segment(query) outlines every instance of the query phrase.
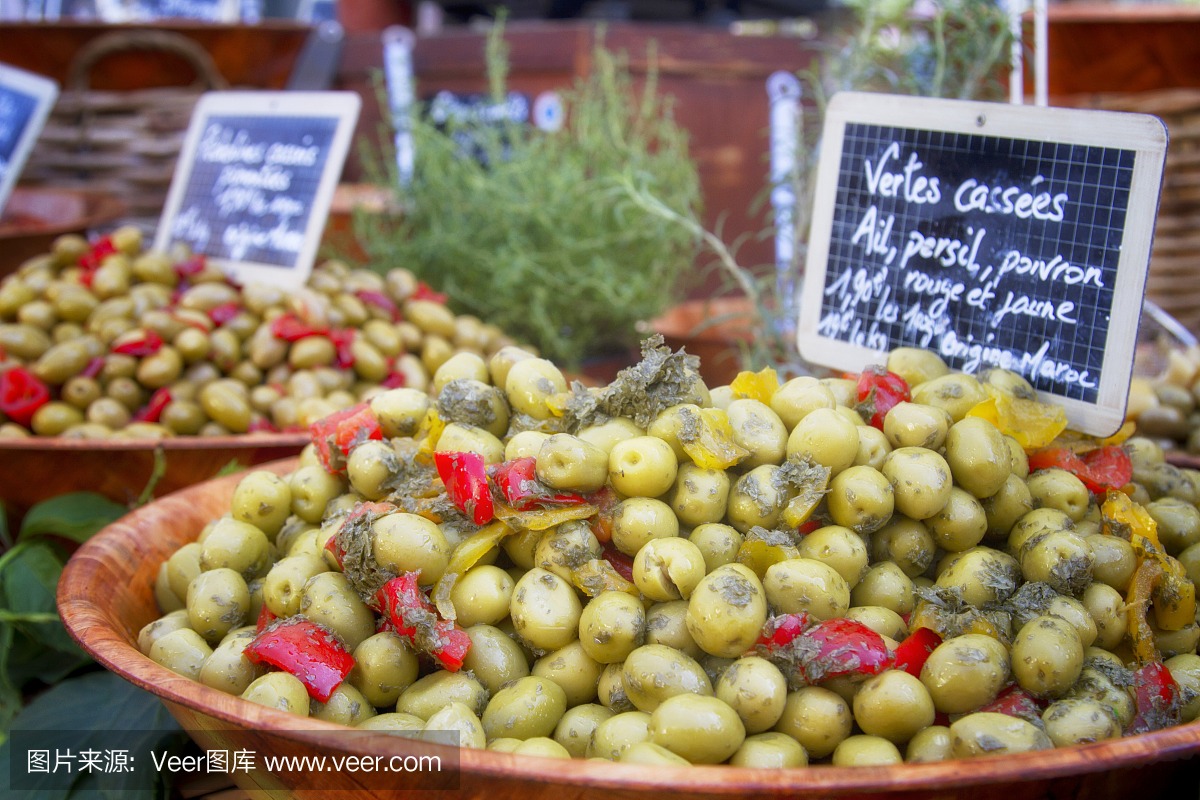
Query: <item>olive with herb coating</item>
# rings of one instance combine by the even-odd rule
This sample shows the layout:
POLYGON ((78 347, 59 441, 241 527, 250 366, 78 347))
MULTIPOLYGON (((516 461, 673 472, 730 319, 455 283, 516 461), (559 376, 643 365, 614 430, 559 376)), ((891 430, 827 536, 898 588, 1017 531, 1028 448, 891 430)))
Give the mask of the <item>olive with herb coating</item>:
POLYGON ((806 613, 815 621, 844 616, 850 604, 851 591, 848 583, 834 567, 815 558, 787 558, 768 567, 762 580, 767 602, 776 613, 806 613))
POLYGON ((755 734, 769 731, 779 720, 782 715, 788 692, 787 680, 776 665, 758 656, 744 656, 728 666, 717 681, 714 691, 715 696, 731 707, 740 718, 747 734, 755 734))
POLYGON ((584 703, 591 703, 597 699, 600 682, 607 666, 592 658, 584 649, 580 641, 575 640, 560 648, 548 652, 533 663, 529 674, 551 680, 562 688, 567 698, 568 708, 584 703))
POLYGON ((638 552, 633 561, 633 581, 643 596, 651 600, 666 601, 689 598, 707 571, 703 553, 692 541, 678 537, 649 540, 638 552))
POLYGON ((300 613, 312 621, 325 626, 338 635, 351 651, 376 632, 375 617, 370 608, 363 602, 342 572, 323 572, 307 580, 301 590, 300 613))
POLYGON ((547 570, 535 567, 527 571, 515 584, 510 604, 510 615, 517 635, 532 647, 543 650, 553 650, 564 646, 577 638, 582 606, 574 589, 570 584, 547 570))
POLYGON ((789 435, 786 451, 787 456, 807 455, 816 463, 829 468, 831 475, 835 475, 853 464, 857 456, 859 447, 858 427, 834 409, 818 408, 805 415, 795 426, 789 435))
POLYGON ((639 742, 645 742, 650 740, 649 728, 651 717, 649 713, 641 711, 628 711, 618 713, 600 722, 594 732, 586 752, 588 757, 596 757, 614 761, 618 760, 624 751, 639 742))
POLYGON ((223 567, 202 571, 189 585, 186 601, 190 626, 211 644, 217 643, 230 631, 245 624, 250 606, 250 593, 245 579, 235 570, 223 567))
POLYGON ((945 506, 953 487, 952 474, 949 466, 941 455, 928 449, 916 447, 895 448, 885 459, 881 472, 891 482, 894 492, 895 511, 913 519, 924 520, 934 515, 945 506))
POLYGON ((582 610, 579 622, 578 638, 585 652, 598 663, 608 664, 623 662, 629 654, 645 642, 645 610, 641 600, 625 592, 609 590, 600 593, 593 597, 582 610))
POLYGON ((864 733, 881 737, 897 745, 905 744, 922 729, 934 723, 935 713, 933 700, 922 681, 904 670, 892 669, 866 679, 858 688, 853 698, 852 705, 855 721, 864 733))
POLYGON ((748 651, 757 638, 768 615, 764 589, 757 575, 745 565, 733 563, 718 567, 703 578, 690 596, 686 620, 688 629, 698 646, 708 654, 724 657, 737 657, 748 651))
POLYGON ((196 681, 204 663, 212 655, 212 649, 201 635, 189 627, 185 627, 166 632, 153 640, 148 655, 152 660, 176 673, 196 681))
POLYGON ((244 654, 244 650, 257 634, 256 628, 252 625, 232 630, 220 641, 211 654, 205 661, 198 674, 199 682, 230 694, 239 695, 258 677, 266 672, 266 666, 252 663, 244 654))
POLYGON ((311 700, 306 688, 298 678, 287 672, 279 671, 272 671, 260 676, 250 683, 240 696, 245 699, 260 705, 304 716, 309 716, 311 700))
POLYGON ((895 744, 883 737, 866 734, 856 734, 848 737, 837 745, 831 757, 831 765, 841 767, 897 765, 903 762, 903 757, 895 744))
POLYGON ((994 699, 1011 676, 1011 664, 1008 649, 997 640, 984 634, 969 633, 946 639, 932 651, 921 670, 920 679, 927 689, 937 711, 949 714, 964 713, 980 707, 994 699))
POLYGON ((610 709, 595 703, 571 704, 568 699, 568 708, 556 726, 552 738, 567 750, 573 758, 586 758, 588 746, 597 727, 604 721, 612 717, 613 713, 610 709))
POLYGON ((371 523, 371 535, 375 560, 380 568, 399 574, 410 572, 419 572, 419 585, 432 586, 441 578, 448 564, 452 548, 438 525, 425 517, 406 512, 397 512, 382 515, 371 523))
POLYGON ((465 629, 471 642, 463 661, 463 668, 469 670, 490 693, 496 693, 505 683, 530 675, 530 666, 520 645, 500 629, 487 624, 477 624, 465 629))
POLYGON ((411 714, 426 721, 448 702, 461 702, 476 714, 482 714, 488 702, 488 693, 485 687, 469 673, 438 670, 421 677, 410 685, 400 694, 395 707, 396 712, 411 714))
POLYGON ((658 497, 674 486, 679 470, 679 463, 674 451, 668 443, 657 437, 644 435, 636 435, 613 443, 608 453, 608 480, 612 487, 624 496, 658 497))
POLYGON ((357 689, 376 707, 394 706, 402 693, 418 679, 419 663, 415 652, 396 634, 390 631, 381 631, 363 640, 353 651, 354 665, 347 679, 357 689))
POLYGON ((669 697, 683 693, 713 695, 712 683, 700 663, 685 654, 664 645, 648 644, 634 649, 620 666, 619 671, 627 698, 638 710, 651 712, 669 697))
POLYGON ((850 466, 835 476, 831 481, 826 499, 830 516, 835 524, 849 528, 860 534, 867 534, 876 531, 891 519, 894 509, 894 493, 891 483, 881 472, 870 466, 850 466))
POLYGON ((516 680, 497 691, 488 702, 481 717, 484 730, 490 740, 502 736, 524 739, 551 735, 566 710, 566 698, 562 689, 553 681, 535 676, 526 676, 516 680))
POLYGON ((974 712, 966 715, 951 723, 950 727, 952 747, 951 752, 956 759, 981 755, 1019 753, 1048 749, 1054 746, 1044 731, 1035 725, 1021 718, 996 712, 974 712))
POLYGON ((292 497, 290 488, 286 479, 268 470, 253 470, 245 475, 238 483, 231 501, 231 512, 234 519, 253 525, 273 539, 291 513, 292 497))
POLYGON ((667 497, 670 506, 682 525, 697 529, 709 524, 720 523, 726 515, 732 482, 726 470, 701 467, 689 462, 679 465, 673 489, 667 497))
POLYGON ((508 616, 515 581, 505 570, 490 564, 480 564, 468 570, 455 582, 450 591, 450 601, 457 614, 457 622, 464 628, 479 623, 495 625, 508 616))
POLYGON ((839 695, 829 689, 817 686, 805 686, 789 693, 785 701, 783 712, 774 729, 786 734, 799 742, 811 758, 824 758, 832 754, 838 744, 851 734, 854 722, 850 705, 839 695))

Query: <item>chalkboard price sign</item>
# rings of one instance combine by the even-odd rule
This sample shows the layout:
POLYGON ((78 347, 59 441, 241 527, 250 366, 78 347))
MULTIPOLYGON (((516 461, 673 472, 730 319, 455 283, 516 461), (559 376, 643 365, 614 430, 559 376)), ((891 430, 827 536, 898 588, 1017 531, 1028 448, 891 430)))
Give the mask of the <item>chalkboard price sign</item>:
POLYGON ((815 363, 852 370, 879 362, 894 347, 911 346, 936 351, 951 367, 972 373, 995 365, 1019 372, 1041 393, 1065 407, 1074 429, 1101 435, 1113 433, 1123 421, 1166 148, 1166 131, 1160 119, 1146 115, 1005 105, 844 92, 831 101, 826 118, 798 331, 800 353, 815 363))
POLYGON ((2 212, 26 160, 38 137, 58 93, 58 86, 52 80, 0 63, 0 212, 2 212))
POLYGON ((277 284, 302 285, 310 274, 336 184, 341 172, 360 105, 358 95, 348 92, 217 92, 204 95, 195 109, 154 242, 160 250, 180 242, 213 261, 241 281, 262 280, 277 284))

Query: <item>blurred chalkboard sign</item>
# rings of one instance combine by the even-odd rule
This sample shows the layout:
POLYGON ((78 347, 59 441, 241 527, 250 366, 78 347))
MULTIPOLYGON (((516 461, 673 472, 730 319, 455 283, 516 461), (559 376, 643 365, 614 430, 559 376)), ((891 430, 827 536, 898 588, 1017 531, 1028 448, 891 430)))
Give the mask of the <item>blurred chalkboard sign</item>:
POLYGON ((20 175, 22 168, 40 133, 51 108, 58 95, 58 86, 54 81, 0 63, 0 214, 3 209, 20 175))
POLYGON ((157 232, 155 246, 161 250, 180 242, 203 254, 241 281, 259 280, 294 286, 303 285, 310 273, 362 102, 354 92, 216 92, 203 95, 193 114, 157 232))
POLYGON ((1064 406, 1074 429, 1104 436, 1123 423, 1168 136, 1162 121, 1149 115, 1004 105, 846 92, 834 97, 826 115, 798 332, 800 353, 815 363, 851 370, 882 362, 887 351, 901 345, 935 350, 954 368, 970 373, 997 365, 1022 373, 1040 393, 1064 406))
POLYGON ((210 22, 234 22, 240 20, 242 13, 242 0, 96 0, 96 13, 105 22, 151 21, 161 19, 189 19, 210 22))
POLYGON ((451 137, 464 157, 473 158, 486 166, 491 157, 490 153, 498 148, 501 159, 507 156, 506 126, 527 124, 530 120, 531 101, 527 95, 511 90, 502 101, 497 101, 489 95, 480 93, 458 93, 444 90, 436 93, 426 104, 426 112, 430 121, 439 129, 451 137))

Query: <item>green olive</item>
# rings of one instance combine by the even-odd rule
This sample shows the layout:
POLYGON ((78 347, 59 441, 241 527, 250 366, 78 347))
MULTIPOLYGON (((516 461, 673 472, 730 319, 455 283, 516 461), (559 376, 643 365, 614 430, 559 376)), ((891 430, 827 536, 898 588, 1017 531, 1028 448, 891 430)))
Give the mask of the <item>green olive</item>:
POLYGON ((887 370, 901 376, 911 388, 912 387, 949 374, 950 368, 936 352, 922 348, 912 347, 897 347, 889 351, 886 362, 887 370))
POLYGON ((551 436, 543 442, 536 459, 536 473, 539 480, 554 489, 587 494, 596 491, 605 484, 609 473, 609 455, 601 449, 575 436, 561 433, 551 436))
POLYGON ((304 553, 285 556, 273 564, 264 577, 262 590, 264 602, 268 609, 278 617, 291 616, 299 612, 304 584, 312 577, 328 570, 328 566, 323 559, 313 554, 304 553))
POLYGON ((138 649, 144 654, 148 655, 153 642, 158 638, 171 631, 190 627, 186 608, 182 608, 167 613, 142 627, 139 631, 137 638, 138 649))
POLYGON ((566 382, 560 370, 549 360, 538 358, 527 358, 512 363, 506 374, 503 385, 510 404, 514 411, 528 416, 536 420, 548 419, 552 413, 547 402, 553 396, 566 391, 567 387, 566 382))
POLYGON ((227 567, 239 573, 247 580, 264 574, 269 565, 271 546, 266 534, 257 526, 229 517, 223 517, 214 524, 201 543, 200 566, 205 570, 227 567))
POLYGON ((724 657, 737 657, 749 650, 758 636, 767 616, 767 605, 762 584, 756 574, 746 566, 734 563, 718 567, 703 578, 690 597, 686 619, 688 630, 699 647, 707 653, 724 657))
POLYGON ((818 759, 830 756, 840 742, 851 734, 854 721, 850 706, 841 696, 826 688, 815 686, 805 686, 788 694, 781 717, 774 729, 786 734, 799 742, 811 758, 818 759))
POLYGON ((703 552, 692 542, 684 538, 674 538, 652 539, 639 549, 633 563, 633 581, 645 597, 652 600, 665 601, 689 598, 707 571, 703 552))
POLYGON ((357 689, 351 685, 343 682, 331 694, 326 702, 310 701, 310 714, 315 718, 352 727, 357 726, 376 715, 375 709, 357 689))
POLYGON ((517 634, 530 646, 544 650, 553 650, 564 646, 577 638, 582 607, 573 587, 552 573, 540 568, 529 569, 515 584, 510 605, 510 615, 517 634))
POLYGON ((603 706, 595 703, 571 704, 568 698, 568 708, 559 721, 553 734, 554 740, 564 747, 571 756, 578 758, 586 757, 589 744, 597 727, 604 721, 612 717, 614 712, 603 706))
POLYGON ((968 604, 976 608, 982 608, 1007 600, 1017 589, 1022 579, 1019 565, 1015 559, 1006 553, 982 545, 961 552, 956 559, 937 576, 936 585, 954 592, 968 604))
POLYGON ((274 538, 290 514, 292 502, 291 490, 286 479, 272 472, 264 470, 253 470, 245 475, 238 484, 231 501, 231 510, 233 518, 255 526, 261 530, 270 538, 274 538))
POLYGON ((802 418, 817 408, 832 409, 837 405, 837 400, 829 388, 818 379, 810 376, 802 376, 790 379, 780 386, 770 399, 770 407, 779 417, 790 432, 802 418))
POLYGON ((943 508, 948 500, 953 487, 951 470, 943 457, 937 453, 923 448, 904 447, 893 450, 885 460, 881 471, 893 486, 895 510, 913 519, 925 520, 931 517, 943 508))
POLYGON ((515 581, 507 572, 493 565, 481 564, 470 569, 455 582, 450 591, 450 600, 457 614, 457 622, 465 628, 481 623, 494 625, 508 616, 515 581))
POLYGON ((854 696, 852 706, 855 720, 864 733, 885 739, 898 746, 905 744, 921 730, 934 723, 935 711, 934 702, 921 680, 905 671, 893 669, 868 678, 859 687, 854 696))
POLYGON ((932 563, 936 547, 928 530, 922 522, 897 514, 889 523, 871 535, 872 558, 876 562, 888 561, 896 564, 909 578, 914 578, 926 572, 932 563))
POLYGON ((236 433, 243 433, 248 430, 251 419, 251 409, 247 397, 234 381, 220 380, 205 385, 200 391, 198 399, 201 407, 209 417, 230 431, 236 433))
POLYGON ((991 496, 998 492, 1012 473, 1008 447, 1003 435, 992 423, 977 417, 967 417, 953 424, 947 435, 945 446, 945 456, 956 483, 979 499, 991 496))
POLYGON ((674 486, 679 472, 679 463, 674 451, 668 443, 655 436, 638 435, 628 437, 614 443, 608 454, 608 478, 613 488, 625 496, 658 497, 674 486))
POLYGON ((858 427, 859 439, 859 449, 853 464, 860 466, 869 466, 879 470, 893 448, 883 431, 868 425, 858 427))
POLYGON ((856 734, 848 737, 837 745, 829 761, 833 766, 842 767, 881 766, 895 765, 903 762, 903 757, 895 744, 886 738, 865 734, 856 734))
POLYGON ((1024 719, 996 712, 975 712, 960 718, 950 725, 952 745, 951 752, 956 759, 973 756, 1029 752, 1053 748, 1053 744, 1046 734, 1038 727, 1024 719))
POLYGON ((239 572, 224 566, 201 572, 189 585, 186 599, 189 622, 192 628, 212 644, 219 642, 228 632, 246 623, 250 604, 250 594, 245 580, 239 572))
POLYGON ((617 760, 623 763, 628 763, 653 766, 658 765, 672 766, 689 765, 688 761, 659 744, 649 741, 639 741, 624 749, 617 760))
POLYGON ((447 703, 460 702, 477 715, 482 714, 488 703, 488 693, 485 687, 469 673, 439 670, 423 676, 404 689, 396 704, 396 712, 411 714, 426 721, 447 703))
POLYGON ((1010 677, 1011 667, 1009 652, 999 641, 987 635, 970 633, 946 639, 931 652, 921 671, 920 678, 938 711, 949 714, 963 713, 977 708, 994 699, 1010 677))
POLYGON ((555 729, 566 710, 566 698, 562 689, 551 680, 534 676, 527 676, 516 680, 501 689, 493 695, 482 715, 483 728, 489 739, 503 736, 524 739, 551 735, 555 729))
POLYGON ((803 417, 792 429, 788 439, 786 451, 787 456, 807 455, 815 462, 830 469, 831 474, 835 475, 853 464, 857 456, 859 448, 858 427, 833 409, 818 407, 803 417))
POLYGON ((583 703, 590 703, 597 699, 599 682, 605 670, 605 666, 588 655, 581 642, 577 639, 562 647, 547 653, 536 660, 529 674, 551 680, 562 688, 567 698, 568 707, 572 708, 583 703))
MULTIPOLYGON (((721 522, 726 516, 732 483, 727 471, 701 467, 689 462, 679 465, 674 485, 668 500, 681 525, 698 529, 707 525, 721 522)), ((729 528, 730 532, 737 533, 733 528, 729 528)))
POLYGON ((167 579, 172 593, 178 598, 182 600, 186 598, 189 584, 201 571, 200 559, 202 550, 201 545, 196 542, 188 542, 175 551, 167 560, 167 579))
POLYGON ((287 672, 273 671, 260 676, 248 685, 241 695, 242 698, 267 707, 289 712, 302 716, 308 716, 311 702, 307 691, 300 679, 287 672))
POLYGON ((998 491, 982 500, 987 523, 986 540, 1003 542, 1007 540, 1015 523, 1033 508, 1032 496, 1024 479, 1012 472, 998 491))
POLYGON ((256 629, 251 626, 231 630, 213 650, 212 654, 206 659, 198 674, 199 682, 233 695, 241 695, 252 682, 267 671, 265 665, 255 665, 244 654, 245 647, 256 637, 256 629))
POLYGON ((947 411, 955 422, 964 419, 969 411, 989 397, 980 383, 974 376, 963 373, 950 373, 926 381, 912 388, 912 402, 936 406, 947 411))
POLYGON ((801 744, 789 736, 775 731, 769 731, 747 736, 739 748, 730 759, 728 763, 734 766, 762 769, 780 769, 808 766, 808 756, 801 744))
POLYGON ((748 734, 758 734, 772 729, 782 715, 788 692, 787 680, 774 664, 758 656, 744 656, 725 669, 715 687, 715 696, 723 701, 736 712, 748 734))
POLYGON ((612 417, 602 422, 598 422, 585 426, 575 433, 578 437, 600 448, 610 454, 610 480, 612 480, 612 451, 618 443, 627 439, 644 435, 644 430, 627 417, 612 417))
POLYGON ((1019 554, 1019 560, 1026 579, 1048 584, 1060 593, 1074 596, 1080 594, 1092 581, 1094 557, 1086 538, 1076 533, 1068 531, 1052 531, 1031 543, 1019 554))
POLYGON ((1170 555, 1177 556, 1191 545, 1200 543, 1200 510, 1194 504, 1175 497, 1166 496, 1152 501, 1146 504, 1145 508, 1156 523, 1159 540, 1170 555))
POLYGON ((977 545, 982 541, 987 531, 987 517, 984 507, 976 497, 958 486, 952 487, 945 503, 939 511, 924 520, 925 524, 935 543, 943 550, 949 552, 961 552, 977 545))
POLYGON ((851 606, 876 606, 885 608, 901 615, 911 612, 915 603, 915 587, 911 578, 895 563, 887 561, 877 563, 871 567, 850 593, 850 602, 851 606))
POLYGON ((722 700, 711 696, 686 693, 672 696, 662 701, 651 714, 649 726, 649 740, 695 764, 716 764, 727 760, 741 745, 745 737, 745 729, 737 714, 722 700))
POLYGON ((908 742, 905 753, 905 761, 909 763, 930 763, 944 761, 952 758, 952 739, 949 727, 942 725, 931 725, 916 733, 908 742))
POLYGON ((620 502, 614 511, 612 523, 612 543, 623 553, 632 557, 646 544, 653 539, 675 537, 679 535, 679 521, 669 505, 658 499, 642 497, 629 497, 620 502))
POLYGON ((1046 734, 1056 748, 1120 737, 1122 733, 1113 712, 1100 701, 1093 698, 1070 697, 1057 700, 1049 705, 1041 715, 1046 734))
POLYGON ((180 628, 165 633, 155 638, 150 647, 149 656, 152 660, 170 670, 193 680, 197 680, 203 665, 212 652, 209 645, 201 635, 190 628, 180 628))
POLYGON ((701 657, 702 652, 687 629, 686 618, 688 603, 685 599, 652 604, 647 611, 646 624, 646 644, 658 644, 670 647, 695 659, 701 657))
POLYGON ((354 665, 348 678, 349 683, 361 692, 374 707, 385 707, 395 705, 402 692, 414 683, 418 676, 419 664, 415 653, 397 634, 384 630, 365 639, 353 650, 354 665))
POLYGON ((1089 491, 1080 478, 1064 469, 1052 468, 1039 470, 1028 477, 1026 481, 1035 507, 1058 508, 1076 522, 1082 519, 1088 508, 1091 496, 1089 491))
POLYGON ((748 469, 767 464, 775 465, 782 462, 786 454, 789 431, 777 413, 762 401, 751 399, 736 399, 730 403, 726 411, 732 432, 732 438, 734 442, 749 451, 749 456, 739 463, 741 468, 748 469))
POLYGON ((629 654, 645 642, 645 610, 640 599, 626 593, 612 590, 599 593, 583 608, 579 623, 579 640, 586 653, 597 662, 607 664, 623 662, 629 654))
POLYGON ((775 613, 806 613, 814 620, 823 620, 844 616, 850 605, 851 590, 849 584, 835 568, 817 559, 804 557, 787 559, 772 565, 766 570, 763 580, 763 585, 767 601, 775 613))
POLYGON ((614 761, 618 760, 623 752, 639 742, 645 742, 651 740, 649 731, 651 714, 640 711, 627 711, 618 713, 600 722, 594 732, 586 752, 588 757, 597 757, 614 761))
POLYGON ((530 675, 530 666, 519 644, 499 629, 490 625, 478 624, 465 629, 471 643, 463 662, 463 668, 468 669, 490 693, 495 693, 507 682, 530 675))
POLYGON ((882 431, 893 448, 904 447, 922 447, 933 450, 939 450, 946 441, 948 432, 952 423, 949 414, 943 408, 902 401, 893 406, 884 417, 882 431))
POLYGON ((351 651, 375 632, 375 618, 372 612, 359 597, 343 574, 335 572, 324 572, 314 576, 305 582, 302 589, 300 612, 314 622, 324 625, 337 634, 351 651))
POLYGON ((449 561, 451 548, 439 526, 430 520, 415 514, 404 512, 395 512, 378 517, 371 525, 371 530, 375 559, 380 568, 399 574, 415 571, 420 573, 419 583, 424 586, 431 586, 441 578, 449 561))
POLYGON ((651 644, 641 646, 632 651, 620 667, 620 673, 627 698, 638 710, 652 712, 667 698, 684 693, 713 695, 713 686, 702 666, 694 659, 665 645, 651 644))
POLYGON ((344 485, 340 479, 326 471, 323 467, 315 465, 302 465, 291 474, 288 480, 292 495, 292 512, 306 522, 313 524, 321 522, 327 505, 344 490, 344 485))
POLYGON ((850 466, 835 476, 831 482, 826 500, 830 516, 835 524, 849 528, 860 534, 867 534, 879 529, 891 519, 894 509, 894 493, 891 483, 881 472, 870 466, 850 466))
POLYGON ((820 561, 834 568, 843 578, 852 591, 869 569, 869 552, 862 536, 847 528, 836 525, 826 525, 804 536, 797 546, 799 556, 820 561))
POLYGON ((789 499, 786 489, 778 478, 779 466, 768 464, 752 469, 737 479, 730 492, 726 512, 726 522, 743 534, 756 526, 770 529, 775 527, 789 499))

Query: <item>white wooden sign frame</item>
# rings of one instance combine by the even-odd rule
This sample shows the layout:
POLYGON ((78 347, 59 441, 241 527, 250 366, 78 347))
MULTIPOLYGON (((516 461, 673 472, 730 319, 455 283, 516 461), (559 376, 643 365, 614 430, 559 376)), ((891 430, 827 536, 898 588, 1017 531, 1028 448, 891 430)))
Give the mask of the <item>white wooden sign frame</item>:
POLYGON ((1097 146, 1136 152, 1113 301, 1104 348, 1103 370, 1095 404, 1045 393, 1042 398, 1064 406, 1072 429, 1098 435, 1110 435, 1124 423, 1125 413, 1167 145, 1167 129, 1161 120, 1151 115, 1062 108, 1048 108, 844 91, 831 98, 825 118, 796 342, 803 357, 813 363, 844 370, 859 370, 886 360, 886 350, 870 349, 819 333, 819 328, 845 131, 848 124, 876 125, 904 129, 944 131, 1021 140, 1097 146))

